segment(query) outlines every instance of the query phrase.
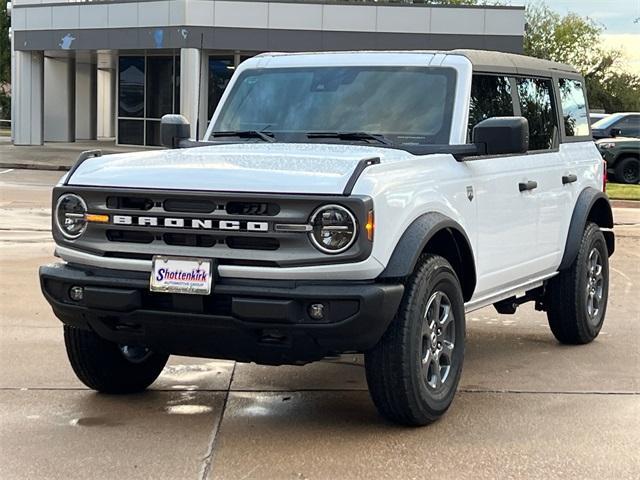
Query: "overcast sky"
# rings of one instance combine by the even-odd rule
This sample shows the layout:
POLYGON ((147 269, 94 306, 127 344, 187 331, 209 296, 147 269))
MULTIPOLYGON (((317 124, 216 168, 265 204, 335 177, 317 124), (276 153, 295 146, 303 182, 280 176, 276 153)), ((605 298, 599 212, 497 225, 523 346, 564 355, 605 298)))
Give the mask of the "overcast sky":
MULTIPOLYGON (((600 23, 606 28, 606 34, 636 34, 640 35, 640 19, 637 24, 633 22, 640 17, 640 0, 543 0, 550 8, 562 14, 565 14, 571 11, 583 16, 588 16, 600 23)), ((539 2, 541 0, 510 0, 511 5, 522 5, 539 2)))
POLYGON ((534 3, 544 3, 553 10, 563 15, 571 11, 581 16, 590 17, 604 27, 603 38, 606 47, 623 51, 623 69, 640 74, 640 0, 509 0, 505 2, 514 5, 528 5, 534 3))

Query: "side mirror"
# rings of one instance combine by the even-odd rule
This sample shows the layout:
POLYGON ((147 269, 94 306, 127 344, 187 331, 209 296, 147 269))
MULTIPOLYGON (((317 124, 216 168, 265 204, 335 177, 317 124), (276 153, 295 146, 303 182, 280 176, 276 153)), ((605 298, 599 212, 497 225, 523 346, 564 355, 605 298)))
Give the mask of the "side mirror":
POLYGON ((184 116, 176 114, 166 114, 161 119, 160 130, 161 144, 170 149, 179 148, 181 141, 189 139, 190 135, 190 124, 184 116))
POLYGON ((474 127, 472 135, 472 141, 478 147, 478 151, 482 154, 494 155, 507 154, 523 154, 527 152, 529 148, 529 127, 527 119, 523 117, 493 117, 480 122, 474 127))
POLYGON ((615 138, 622 135, 622 133, 621 129, 617 128, 612 128, 610 131, 610 136, 613 138, 615 138))

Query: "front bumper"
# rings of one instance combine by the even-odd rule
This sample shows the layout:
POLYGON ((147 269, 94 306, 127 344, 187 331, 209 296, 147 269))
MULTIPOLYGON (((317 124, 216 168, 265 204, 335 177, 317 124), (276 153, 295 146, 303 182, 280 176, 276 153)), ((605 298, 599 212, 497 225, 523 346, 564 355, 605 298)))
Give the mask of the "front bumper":
POLYGON ((398 309, 404 290, 403 285, 366 282, 312 282, 218 279, 210 296, 185 295, 149 292, 149 273, 78 267, 65 264, 52 264, 40 268, 41 289, 57 317, 65 324, 94 331, 103 338, 117 343, 143 345, 172 354, 250 361, 267 364, 298 364, 317 360, 329 355, 347 352, 362 352, 374 346, 381 337, 398 309), (326 314, 322 321, 313 320, 308 313, 310 303, 323 303, 326 314), (74 286, 84 287, 84 298, 76 302, 69 297, 69 289, 74 286))

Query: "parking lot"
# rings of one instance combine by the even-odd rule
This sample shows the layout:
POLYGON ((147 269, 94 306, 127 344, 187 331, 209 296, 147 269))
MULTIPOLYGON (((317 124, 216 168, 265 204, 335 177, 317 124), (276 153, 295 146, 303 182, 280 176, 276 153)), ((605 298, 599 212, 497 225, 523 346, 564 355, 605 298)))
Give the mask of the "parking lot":
POLYGON ((173 357, 158 381, 144 394, 115 397, 90 392, 76 379, 67 362, 60 324, 39 292, 37 266, 55 260, 49 231, 50 189, 62 173, 6 169, 0 171, 0 479, 28 478, 227 479, 468 478, 625 479, 639 478, 640 466, 640 245, 640 208, 615 208, 617 250, 611 261, 611 285, 609 309, 601 335, 591 345, 572 347, 558 345, 547 326, 545 315, 526 304, 515 316, 499 315, 491 307, 468 314, 467 354, 458 396, 445 418, 428 428, 407 429, 387 423, 378 416, 366 390, 362 358, 352 355, 300 367, 267 367, 223 361, 173 357))

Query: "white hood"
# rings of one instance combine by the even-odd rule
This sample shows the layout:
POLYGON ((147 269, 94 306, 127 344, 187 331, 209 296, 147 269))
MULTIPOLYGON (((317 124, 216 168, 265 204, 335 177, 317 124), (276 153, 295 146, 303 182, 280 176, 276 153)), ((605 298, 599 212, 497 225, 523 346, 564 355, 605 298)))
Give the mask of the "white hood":
POLYGON ((327 194, 341 194, 360 160, 378 157, 382 162, 413 158, 411 154, 403 151, 355 145, 246 143, 240 144, 207 146, 187 149, 163 150, 110 155, 88 159, 74 172, 69 180, 69 185, 86 186, 162 189, 203 190, 233 192, 327 194))

